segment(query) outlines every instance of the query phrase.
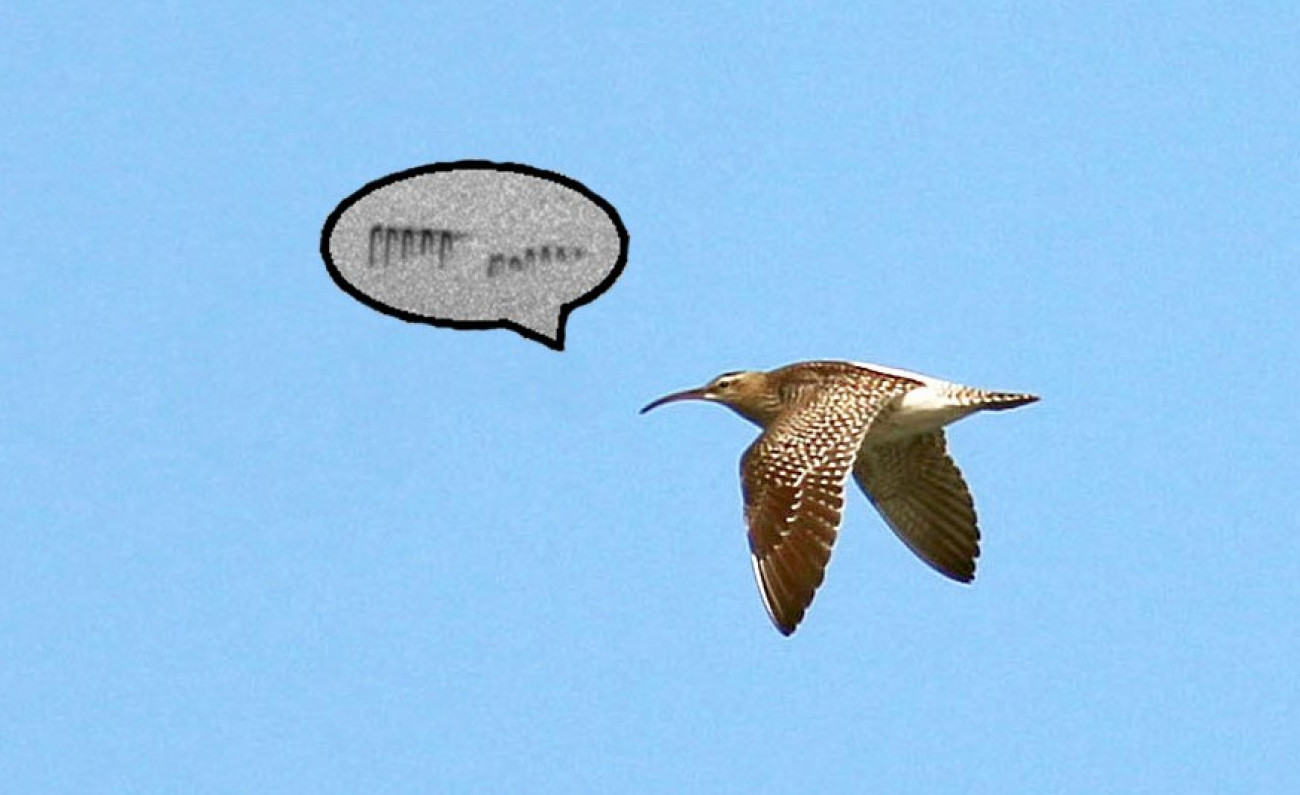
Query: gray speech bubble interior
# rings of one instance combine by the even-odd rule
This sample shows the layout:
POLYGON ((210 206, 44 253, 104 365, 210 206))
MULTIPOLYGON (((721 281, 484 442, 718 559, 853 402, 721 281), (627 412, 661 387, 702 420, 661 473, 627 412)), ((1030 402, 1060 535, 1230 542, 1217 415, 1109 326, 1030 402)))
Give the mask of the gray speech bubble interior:
POLYGON ((322 229, 321 254, 337 286, 369 307, 408 321, 461 329, 507 328, 556 350, 563 350, 567 317, 572 309, 597 298, 617 279, 626 263, 629 236, 616 210, 606 201, 569 177, 519 164, 465 161, 434 164, 396 173, 367 184, 338 205, 322 229))

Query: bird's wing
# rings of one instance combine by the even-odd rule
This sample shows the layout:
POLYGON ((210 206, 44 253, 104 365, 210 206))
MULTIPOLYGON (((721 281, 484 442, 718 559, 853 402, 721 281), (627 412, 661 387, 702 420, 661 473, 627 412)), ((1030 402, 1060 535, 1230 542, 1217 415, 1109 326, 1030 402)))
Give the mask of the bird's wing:
POLYGON ((972 497, 960 471, 947 452, 945 436, 942 429, 891 443, 870 446, 863 450, 854 468, 856 481, 898 537, 920 558, 940 573, 955 580, 967 583, 974 578, 980 538, 972 497))
POLYGON ((820 390, 802 406, 792 408, 771 424, 746 451, 740 465, 753 567, 766 610, 779 631, 788 636, 795 630, 822 581, 841 518, 845 482, 869 426, 892 395, 878 393, 867 396, 848 385, 820 390))

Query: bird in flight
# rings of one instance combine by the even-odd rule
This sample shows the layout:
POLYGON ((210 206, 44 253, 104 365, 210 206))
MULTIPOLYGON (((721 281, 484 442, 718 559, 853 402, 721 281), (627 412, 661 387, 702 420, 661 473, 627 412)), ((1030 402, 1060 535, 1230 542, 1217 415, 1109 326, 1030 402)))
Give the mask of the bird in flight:
POLYGON ((950 579, 969 583, 974 577, 980 537, 973 501, 962 475, 947 451, 944 427, 977 411, 1013 409, 1039 400, 1035 395, 983 390, 911 372, 876 365, 834 361, 799 362, 770 371, 743 371, 721 374, 704 386, 664 396, 643 407, 641 414, 673 401, 700 400, 721 403, 764 431, 742 456, 740 472, 753 569, 767 613, 781 634, 790 635, 796 630, 823 579, 841 520, 845 483, 850 473, 896 535, 923 561, 950 579))

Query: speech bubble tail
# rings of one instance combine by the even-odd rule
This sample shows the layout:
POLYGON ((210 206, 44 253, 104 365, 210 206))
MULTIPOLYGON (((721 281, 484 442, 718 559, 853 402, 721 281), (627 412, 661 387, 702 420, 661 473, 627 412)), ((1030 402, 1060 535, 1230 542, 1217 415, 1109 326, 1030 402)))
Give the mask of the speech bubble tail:
POLYGON ((564 347, 564 331, 560 307, 540 307, 535 311, 524 311, 506 318, 508 325, 518 333, 527 338, 541 343, 557 351, 562 351, 564 347))

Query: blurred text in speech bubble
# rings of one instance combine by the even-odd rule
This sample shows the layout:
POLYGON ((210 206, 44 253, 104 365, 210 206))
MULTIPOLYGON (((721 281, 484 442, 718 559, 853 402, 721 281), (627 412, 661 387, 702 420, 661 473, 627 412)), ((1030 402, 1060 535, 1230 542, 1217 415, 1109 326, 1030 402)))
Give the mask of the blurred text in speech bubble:
POLYGON ((342 290, 373 309, 412 322, 459 329, 507 328, 559 351, 564 349, 565 325, 570 310, 595 299, 612 285, 626 264, 629 236, 615 208, 599 196, 567 176, 519 164, 462 161, 427 165, 387 176, 368 184, 342 201, 326 220, 321 237, 321 253, 331 276, 342 290))

